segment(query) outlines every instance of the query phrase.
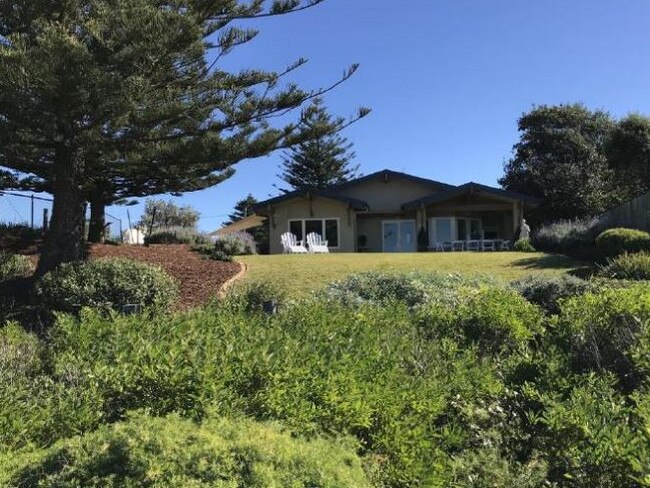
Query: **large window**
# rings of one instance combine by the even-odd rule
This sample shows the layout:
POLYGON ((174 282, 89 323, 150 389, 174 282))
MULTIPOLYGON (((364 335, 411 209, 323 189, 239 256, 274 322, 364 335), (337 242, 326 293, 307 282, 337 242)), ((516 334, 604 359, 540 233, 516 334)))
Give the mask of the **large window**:
POLYGON ((289 231, 295 235, 298 240, 304 240, 308 234, 314 232, 318 234, 328 241, 328 247, 333 248, 339 248, 339 219, 335 218, 326 218, 324 219, 295 219, 289 220, 289 231))

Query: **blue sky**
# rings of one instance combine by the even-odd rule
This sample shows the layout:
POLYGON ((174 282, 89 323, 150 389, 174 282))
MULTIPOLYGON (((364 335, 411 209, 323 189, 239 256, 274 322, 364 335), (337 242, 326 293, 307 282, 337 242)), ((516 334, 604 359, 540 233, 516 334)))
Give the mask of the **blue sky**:
MULTIPOLYGON (((361 170, 366 174, 386 167, 459 185, 470 180, 494 186, 518 136, 516 128, 517 118, 534 105, 581 101, 591 108, 604 108, 617 117, 632 111, 650 114, 650 0, 543 0, 527 1, 499 0, 415 0, 400 2, 385 0, 326 0, 323 4, 305 12, 247 23, 262 30, 257 40, 236 50, 224 62, 224 67, 279 69, 303 55, 311 60, 293 79, 307 87, 323 86, 336 79, 354 61, 362 65, 355 77, 326 97, 326 105, 337 115, 351 115, 358 106, 370 106, 373 113, 343 133, 354 144, 361 170)), ((275 193, 280 154, 238 164, 235 177, 213 188, 174 199, 197 208, 203 216, 199 226, 204 230, 216 230, 236 201, 250 192, 261 200, 275 193)), ((125 218, 127 209, 113 206, 109 213, 125 218)), ((140 213, 141 206, 130 208, 132 218, 140 213)))

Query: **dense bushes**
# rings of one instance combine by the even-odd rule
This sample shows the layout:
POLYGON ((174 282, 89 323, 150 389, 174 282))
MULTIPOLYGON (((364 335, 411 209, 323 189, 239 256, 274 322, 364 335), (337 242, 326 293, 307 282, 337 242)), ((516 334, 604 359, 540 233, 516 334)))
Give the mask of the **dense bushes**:
POLYGON ((22 251, 36 244, 36 241, 42 237, 42 229, 33 229, 25 224, 0 223, 0 249, 16 252, 22 251))
POLYGON ((0 282, 17 277, 24 277, 28 275, 34 270, 31 261, 27 257, 0 251, 0 282))
POLYGON ((526 238, 522 239, 518 239, 514 244, 514 250, 518 252, 536 252, 536 251, 535 247, 531 244, 530 239, 526 238))
POLYGON ((603 232, 596 238, 595 242, 599 250, 607 257, 614 257, 626 253, 635 253, 643 251, 650 252, 650 233, 634 229, 620 228, 609 229, 603 232))
POLYGON ((195 245, 208 244, 211 242, 208 236, 198 232, 195 228, 189 227, 169 227, 156 229, 150 234, 145 237, 145 245, 156 244, 164 244, 168 245, 173 244, 180 244, 195 245))
POLYGON ((132 487, 153 486, 161 488, 196 487, 266 487, 327 488, 370 487, 352 443, 322 439, 305 440, 297 438, 275 426, 244 420, 211 420, 198 424, 173 416, 158 419, 137 416, 126 422, 104 427, 92 433, 58 443, 46 450, 24 454, 0 464, 5 480, 3 486, 38 486, 44 488, 109 487, 132 487))
POLYGON ((46 348, 35 335, 26 332, 15 323, 0 328, 0 453, 7 450, 17 449, 33 442, 42 445, 47 445, 59 439, 96 427, 102 419, 101 397, 96 394, 96 390, 79 371, 69 368, 61 371, 61 375, 50 375, 46 348))
MULTIPOLYGON (((189 487, 197 471, 185 469, 194 459, 228 461, 231 452, 238 452, 245 467, 256 458, 260 471, 285 473, 286 452, 304 452, 308 461, 297 460, 286 471, 306 486, 321 486, 311 475, 312 458, 329 464, 317 471, 343 477, 350 486, 365 486, 358 470, 359 461, 337 441, 321 445, 332 452, 332 461, 306 437, 353 435, 371 486, 391 488, 414 486, 576 488, 620 486, 642 488, 650 478, 650 399, 647 388, 650 378, 650 289, 647 285, 585 290, 580 282, 541 287, 541 298, 527 297, 557 311, 552 317, 508 287, 480 278, 415 273, 404 276, 368 272, 330 286, 323 294, 288 304, 273 316, 249 312, 276 293, 261 286, 235 293, 226 301, 184 314, 150 317, 108 315, 86 311, 78 317, 59 317, 45 344, 14 326, 0 340, 6 360, 0 365, 10 379, 0 384, 0 451, 16 480, 51 480, 73 483, 63 476, 79 475, 71 486, 94 486, 83 476, 97 465, 108 470, 96 473, 99 487, 114 466, 145 466, 148 473, 160 473, 189 487), (122 422, 136 409, 155 417, 175 414, 199 422, 193 425, 176 417, 153 420, 143 416, 72 440, 60 440, 110 422, 122 422), (280 422, 293 438, 264 423, 213 419, 244 417, 263 422, 280 422), (71 471, 56 471, 65 450, 71 471), (233 439, 220 458, 211 452, 229 442, 233 439), (60 441, 43 452, 28 445, 47 446, 60 441), (92 449, 98 444, 115 448, 92 449)), ((243 472, 227 461, 221 472, 237 481, 243 472)), ((132 486, 143 485, 136 474, 132 486)))
POLYGON ((557 314, 560 310, 560 302, 564 299, 585 293, 593 287, 589 282, 570 275, 564 275, 556 277, 551 277, 536 275, 523 278, 513 283, 512 286, 528 301, 539 306, 547 312, 551 314, 557 314))
POLYGON ((393 302, 400 302, 410 307, 414 307, 432 301, 443 303, 455 303, 466 290, 475 290, 484 285, 498 286, 498 282, 487 277, 481 276, 466 276, 458 274, 430 273, 411 272, 407 273, 396 273, 376 271, 352 274, 344 279, 330 284, 316 294, 318 298, 348 306, 353 306, 365 304, 387 304, 393 302))
POLYGON ((215 252, 219 255, 232 256, 256 254, 256 244, 253 236, 245 232, 238 232, 216 237, 214 245, 215 252))
POLYGON ((624 254, 612 259, 608 260, 606 265, 599 270, 599 275, 608 278, 627 280, 650 280, 650 252, 642 252, 634 254, 624 254))
POLYGON ((621 382, 634 385, 649 374, 649 370, 635 366, 634 356, 641 352, 636 348, 638 343, 650 337, 650 288, 646 285, 638 285, 628 289, 609 289, 597 294, 590 293, 578 298, 571 299, 563 304, 563 313, 560 319, 560 333, 568 343, 572 361, 578 371, 588 370, 593 371, 607 370, 617 374, 621 382))
POLYGON ((546 225, 536 230, 531 237, 531 243, 537 250, 549 253, 563 254, 589 261, 596 261, 601 257, 595 245, 595 239, 599 232, 598 221, 594 219, 582 219, 584 220, 565 221, 561 221, 546 225))
POLYGON ((38 304, 46 310, 77 313, 84 307, 91 307, 102 310, 120 310, 124 304, 136 304, 147 308, 163 310, 169 308, 178 295, 177 285, 163 270, 143 263, 122 259, 101 259, 89 261, 64 264, 44 276, 36 283, 35 292, 38 304))

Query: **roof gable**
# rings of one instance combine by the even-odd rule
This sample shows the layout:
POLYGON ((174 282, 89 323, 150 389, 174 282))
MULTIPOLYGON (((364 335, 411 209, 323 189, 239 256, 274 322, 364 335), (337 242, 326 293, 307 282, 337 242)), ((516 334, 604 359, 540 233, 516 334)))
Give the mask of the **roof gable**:
POLYGON ((490 195, 515 201, 520 201, 532 205, 537 205, 541 202, 538 198, 507 190, 500 188, 492 187, 473 182, 470 182, 454 188, 423 198, 408 202, 403 205, 403 209, 412 209, 424 205, 428 205, 448 200, 458 196, 470 193, 481 193, 490 195))

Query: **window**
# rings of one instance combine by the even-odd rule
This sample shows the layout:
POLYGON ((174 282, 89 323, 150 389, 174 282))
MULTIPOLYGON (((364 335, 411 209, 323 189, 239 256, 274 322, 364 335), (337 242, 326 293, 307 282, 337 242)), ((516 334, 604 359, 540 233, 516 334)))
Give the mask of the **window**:
POLYGON ((323 235, 323 220, 305 220, 305 237, 311 233, 315 233, 319 235, 324 238, 323 235))
POLYGON ((325 238, 328 242, 328 245, 335 248, 339 247, 339 240, 338 219, 325 219, 325 238))
POLYGON ((303 228, 303 221, 297 220, 292 220, 290 221, 289 222, 289 231, 293 234, 295 235, 298 240, 302 240, 304 239, 303 228))
POLYGON ((328 247, 333 248, 339 248, 339 219, 333 218, 327 218, 325 219, 311 219, 289 220, 289 231, 296 236, 298 240, 304 240, 308 234, 315 232, 328 241, 328 247))

